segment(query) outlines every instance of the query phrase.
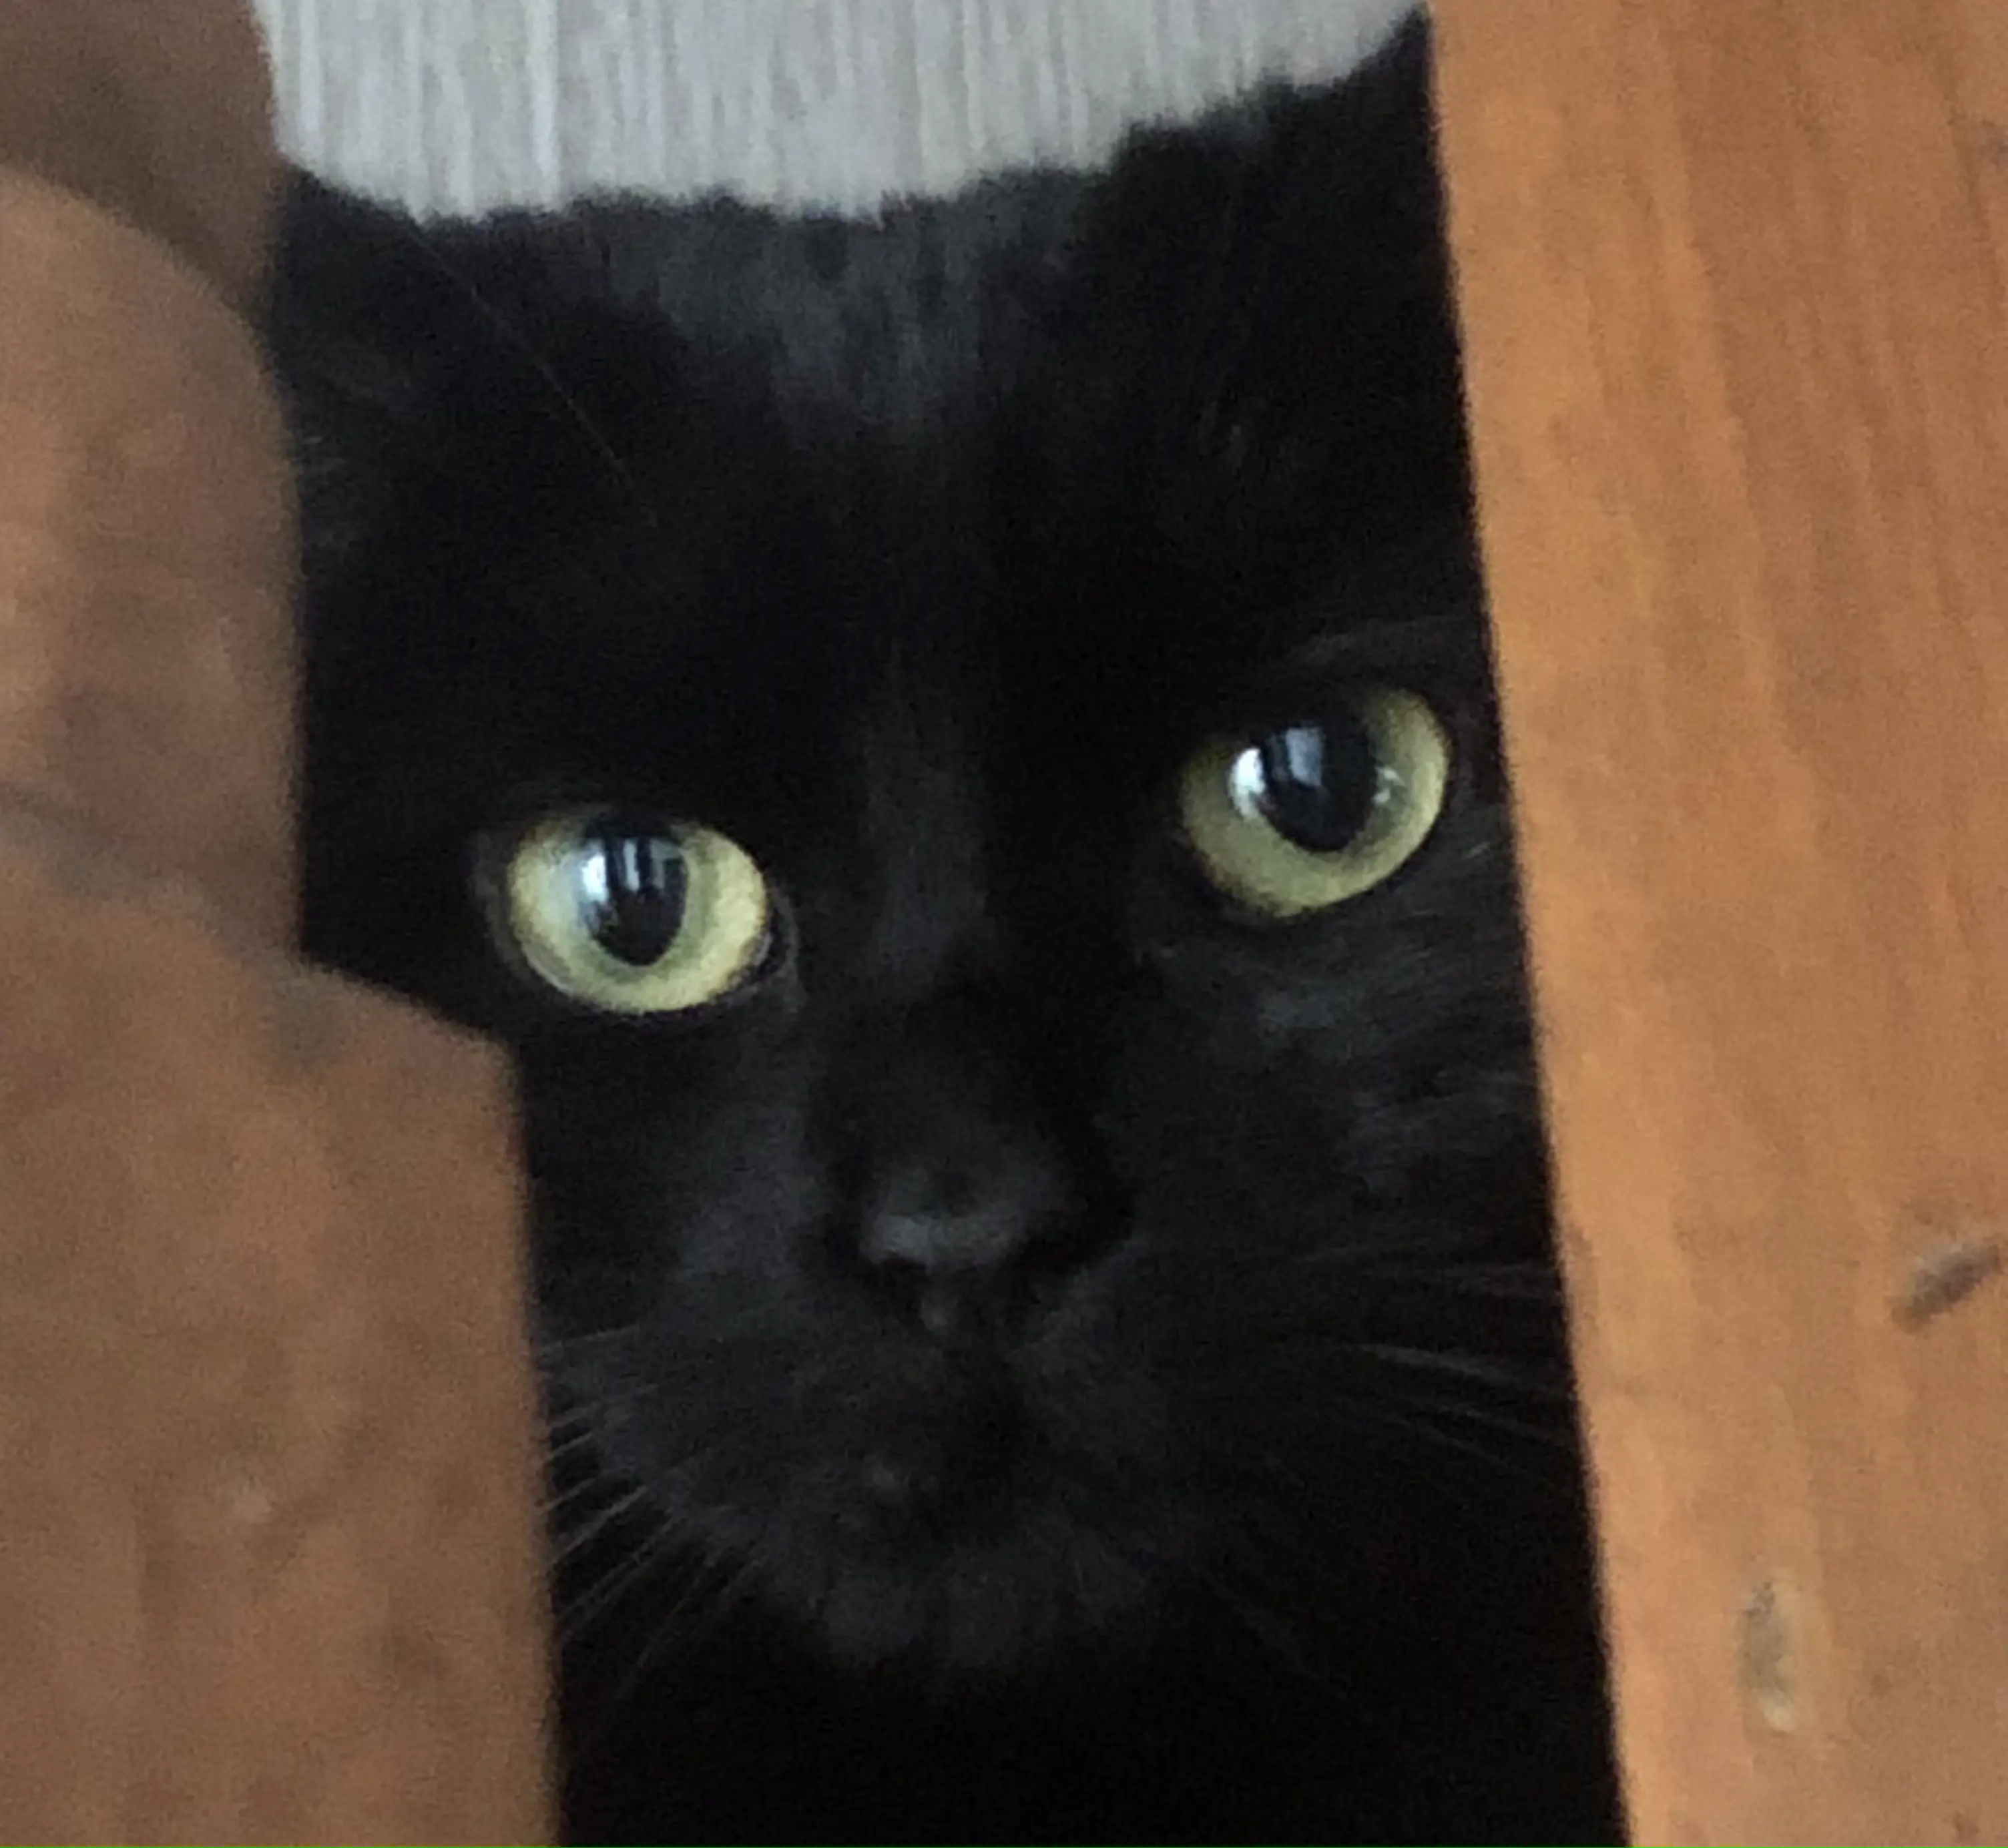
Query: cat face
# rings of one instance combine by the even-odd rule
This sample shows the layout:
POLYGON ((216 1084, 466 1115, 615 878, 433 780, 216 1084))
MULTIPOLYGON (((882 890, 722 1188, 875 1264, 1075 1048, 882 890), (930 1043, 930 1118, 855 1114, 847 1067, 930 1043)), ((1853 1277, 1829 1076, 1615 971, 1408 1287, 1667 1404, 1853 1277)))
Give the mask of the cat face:
POLYGON ((299 430, 309 540, 305 939, 310 952, 500 1036, 521 1069, 542 1323, 575 1525, 622 1532, 627 1556, 700 1574, 799 1623, 837 1657, 1004 1671, 1084 1632, 1116 1632, 1185 1585, 1310 1556, 1324 1595, 1370 1613, 1434 1579, 1482 1586, 1517 1479, 1495 1468, 1518 1430, 1557 1439, 1561 1379, 1512 867, 1467 496, 1418 31, 1345 87, 1144 137, 1104 176, 1028 175, 863 224, 636 204, 424 231, 309 187, 296 196, 274 328, 299 430))

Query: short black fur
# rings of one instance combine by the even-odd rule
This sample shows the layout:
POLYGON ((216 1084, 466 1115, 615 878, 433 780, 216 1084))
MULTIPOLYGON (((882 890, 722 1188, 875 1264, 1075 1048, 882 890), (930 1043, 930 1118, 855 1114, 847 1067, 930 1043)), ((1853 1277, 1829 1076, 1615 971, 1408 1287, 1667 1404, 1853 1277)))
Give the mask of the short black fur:
POLYGON ((294 187, 270 325, 299 453, 308 542, 305 942, 313 954, 500 1037, 522 1075, 550 1403, 570 1829, 582 1839, 1596 1839, 1616 1829, 1581 1483, 1554 1279, 1513 861, 1476 558, 1419 23, 1351 80, 1138 136, 1105 174, 1027 173, 864 221, 617 200, 474 225, 416 224, 302 178, 294 187), (659 811, 724 830, 769 870, 783 906, 763 966, 728 1000, 671 1019, 610 1018, 560 998, 502 952, 480 892, 483 854, 522 817, 574 798, 659 811), (1264 922, 1212 892, 1179 838, 1167 792, 1203 739, 1292 723, 1380 683, 1426 697, 1458 754, 1448 806, 1423 849, 1381 887, 1327 913, 1264 922))

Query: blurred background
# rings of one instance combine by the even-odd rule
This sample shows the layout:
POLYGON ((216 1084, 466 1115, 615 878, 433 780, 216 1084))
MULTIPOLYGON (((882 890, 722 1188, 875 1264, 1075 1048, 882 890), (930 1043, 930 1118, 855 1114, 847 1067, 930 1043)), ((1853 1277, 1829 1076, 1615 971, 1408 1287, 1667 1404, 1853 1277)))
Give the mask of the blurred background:
POLYGON ((1033 159, 1076 163, 1098 157, 1136 120, 1189 115, 1272 73, 1308 78, 1342 73, 1382 37, 1409 0, 260 0, 278 75, 283 141, 295 158, 362 189, 431 208, 463 210, 629 186, 675 194, 720 188, 776 203, 869 208, 890 193, 946 190, 977 171, 1033 159))

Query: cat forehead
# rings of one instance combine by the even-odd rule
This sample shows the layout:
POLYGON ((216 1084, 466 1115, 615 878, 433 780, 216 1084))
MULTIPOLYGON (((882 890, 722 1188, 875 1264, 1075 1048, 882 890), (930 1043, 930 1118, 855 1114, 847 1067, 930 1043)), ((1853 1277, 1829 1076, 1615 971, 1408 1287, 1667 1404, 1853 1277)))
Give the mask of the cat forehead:
POLYGON ((723 199, 677 207, 630 203, 582 207, 569 227, 608 306, 661 317, 705 361, 712 382, 757 380, 794 434, 804 441, 917 440, 977 415, 993 401, 1023 352, 1038 276, 1055 264, 1075 235, 1091 183, 1083 177, 1048 174, 990 184, 960 200, 914 203, 871 219, 792 218, 723 199))
POLYGON ((1443 292, 1420 60, 1410 57, 1363 90, 1274 94, 1202 125, 1146 136, 1108 173, 1021 175, 864 221, 787 219, 735 203, 597 203, 564 214, 394 232, 366 210, 309 193, 289 246, 285 296, 310 330, 295 341, 346 465, 307 472, 341 529, 381 509, 381 540, 359 578, 336 577, 322 661, 394 665, 415 652, 620 751, 663 737, 826 761, 891 691, 984 709, 988 730, 1125 734, 1144 720, 1186 727, 1243 678, 1288 666, 1308 644, 1405 622, 1444 598, 1415 595, 1409 553, 1460 567, 1468 554, 1455 360, 1443 292))
MULTIPOLYGON (((1228 532, 1199 542, 1152 511, 1083 506, 1074 496, 1091 457, 1048 474, 1041 452, 1013 490, 999 489, 997 429, 973 418, 944 419, 933 430, 804 436, 776 415, 757 383, 698 366, 645 415, 668 427, 671 454, 654 458, 631 437, 628 472, 580 503, 548 500, 554 454, 518 448, 498 465, 521 473, 518 493, 503 489, 489 526, 465 534, 480 564, 453 588, 453 605, 483 632, 478 652, 521 695, 538 694, 606 758, 850 765, 860 790, 976 732, 995 744, 1067 730, 1110 751, 1172 750, 1200 723, 1247 704, 1286 708, 1296 687, 1419 668, 1483 674, 1483 622, 1469 525, 1455 496, 1416 504, 1398 529, 1320 511, 1308 563, 1302 532, 1228 532)), ((1210 512, 1187 501, 1171 511, 1201 528, 1210 512)))

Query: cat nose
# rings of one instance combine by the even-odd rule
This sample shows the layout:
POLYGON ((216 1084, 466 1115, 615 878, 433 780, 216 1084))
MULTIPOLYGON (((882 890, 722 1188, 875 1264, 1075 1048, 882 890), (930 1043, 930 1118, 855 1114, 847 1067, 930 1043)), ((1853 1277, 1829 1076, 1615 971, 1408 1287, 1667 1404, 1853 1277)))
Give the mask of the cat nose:
POLYGON ((868 1282, 884 1298, 945 1344, 990 1343, 1009 1335, 1039 1306, 1059 1274, 1070 1267, 1077 1245, 1078 1207, 1060 1161, 1042 1147, 1027 1143, 992 1150, 981 1161, 904 1162, 878 1177, 866 1193, 855 1226, 855 1256, 868 1282))

